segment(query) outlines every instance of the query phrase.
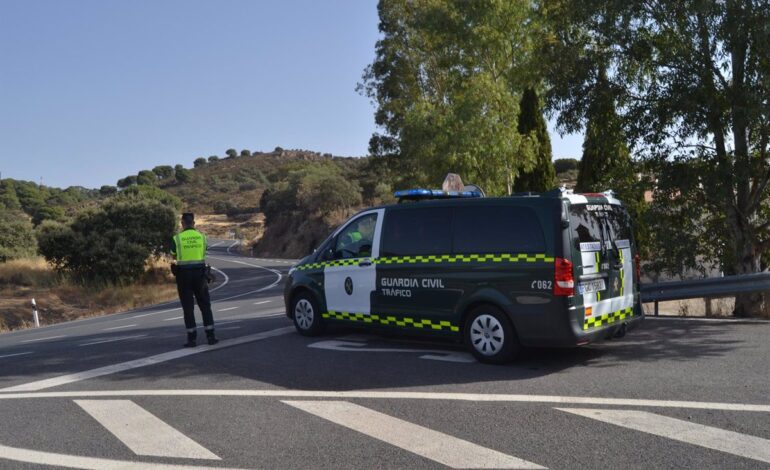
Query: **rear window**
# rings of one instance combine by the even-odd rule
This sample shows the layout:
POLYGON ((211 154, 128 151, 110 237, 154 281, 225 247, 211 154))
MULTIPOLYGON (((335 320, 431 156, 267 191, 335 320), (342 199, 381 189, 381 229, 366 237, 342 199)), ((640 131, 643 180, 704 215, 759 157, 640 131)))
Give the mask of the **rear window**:
POLYGON ((381 256, 397 256, 446 254, 451 252, 451 221, 452 209, 447 207, 427 207, 423 208, 398 210, 391 210, 387 212, 384 221, 381 256))
POLYGON ((545 253, 545 241, 543 231, 536 214, 530 208, 511 206, 468 206, 455 208, 454 237, 454 252, 467 254, 506 253, 545 253))
POLYGON ((571 229, 576 240, 580 243, 595 243, 600 242, 608 235, 603 235, 602 230, 609 230, 609 236, 611 240, 631 240, 631 220, 626 210, 621 206, 605 204, 570 205, 570 217, 571 229), (607 221, 603 227, 602 221, 607 221))

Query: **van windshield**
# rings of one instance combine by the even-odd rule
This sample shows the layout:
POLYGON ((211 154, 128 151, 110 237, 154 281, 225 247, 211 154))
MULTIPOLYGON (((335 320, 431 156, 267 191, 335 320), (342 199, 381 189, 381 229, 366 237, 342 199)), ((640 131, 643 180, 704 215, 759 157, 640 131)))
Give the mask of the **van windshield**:
POLYGON ((570 219, 571 229, 576 240, 581 244, 596 244, 596 250, 600 249, 602 240, 606 238, 603 231, 609 229, 609 236, 611 241, 632 239, 630 218, 626 210, 622 206, 605 204, 572 204, 570 208, 570 219), (601 225, 606 222, 605 228, 601 225))

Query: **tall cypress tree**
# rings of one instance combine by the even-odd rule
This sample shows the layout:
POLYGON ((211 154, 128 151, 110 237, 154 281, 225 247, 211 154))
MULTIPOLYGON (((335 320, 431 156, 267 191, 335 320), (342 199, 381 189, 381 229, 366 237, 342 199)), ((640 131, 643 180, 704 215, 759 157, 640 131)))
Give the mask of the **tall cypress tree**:
POLYGON ((521 173, 514 182, 514 191, 519 192, 525 191, 542 192, 551 189, 554 185, 556 173, 552 160, 552 150, 549 136, 536 91, 531 88, 526 88, 521 99, 518 126, 518 132, 522 135, 528 135, 535 141, 536 155, 536 165, 531 171, 521 173))
POLYGON ((580 192, 592 192, 601 191, 612 188, 617 191, 634 179, 634 173, 632 168, 630 154, 621 125, 620 119, 616 111, 614 97, 603 70, 599 75, 587 113, 586 132, 583 145, 583 153, 579 168, 576 190, 580 192))

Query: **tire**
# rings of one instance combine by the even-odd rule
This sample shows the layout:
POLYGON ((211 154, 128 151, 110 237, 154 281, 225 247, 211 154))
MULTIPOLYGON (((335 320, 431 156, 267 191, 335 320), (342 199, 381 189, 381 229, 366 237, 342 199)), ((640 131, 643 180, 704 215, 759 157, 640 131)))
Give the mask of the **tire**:
POLYGON ((314 296, 308 292, 302 292, 294 296, 291 303, 291 311, 293 315, 294 326, 299 334, 306 336, 317 336, 323 333, 325 326, 318 304, 314 296))
POLYGON ((503 364, 511 361, 520 350, 520 344, 509 319, 500 309, 491 305, 481 305, 471 310, 465 322, 464 337, 467 347, 477 360, 484 363, 497 364, 503 364))

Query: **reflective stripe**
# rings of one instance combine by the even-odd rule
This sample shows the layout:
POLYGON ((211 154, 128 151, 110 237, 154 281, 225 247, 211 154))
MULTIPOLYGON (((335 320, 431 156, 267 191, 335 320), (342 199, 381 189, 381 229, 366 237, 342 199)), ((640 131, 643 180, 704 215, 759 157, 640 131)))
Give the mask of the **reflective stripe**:
POLYGON ((189 229, 175 235, 174 240, 176 248, 176 258, 179 265, 186 264, 190 262, 194 262, 201 265, 205 260, 206 248, 206 236, 194 229, 189 229))
POLYGON ((611 324, 629 317, 633 317, 633 307, 628 307, 621 310, 596 317, 587 317, 584 322, 583 330, 587 330, 591 328, 595 328, 611 324))
POLYGON ((373 323, 377 323, 388 326, 395 326, 415 328, 435 330, 446 330, 454 332, 459 332, 459 326, 456 325, 449 321, 433 321, 425 318, 421 319, 406 317, 387 316, 383 315, 343 312, 329 311, 322 314, 322 318, 327 319, 340 320, 365 323, 369 324, 373 323))
MULTIPOLYGON (((461 263, 553 263, 555 259, 544 254, 522 254, 504 253, 502 254, 472 254, 409 256, 391 257, 383 257, 371 259, 372 263, 378 265, 401 264, 438 264, 461 263)), ((296 267, 297 270, 301 270, 318 269, 333 266, 346 266, 358 264, 362 258, 355 258, 353 259, 345 259, 305 264, 296 267)))

